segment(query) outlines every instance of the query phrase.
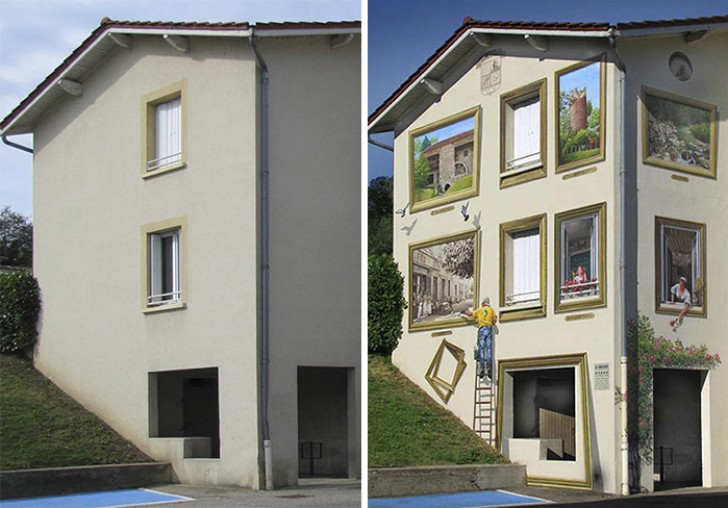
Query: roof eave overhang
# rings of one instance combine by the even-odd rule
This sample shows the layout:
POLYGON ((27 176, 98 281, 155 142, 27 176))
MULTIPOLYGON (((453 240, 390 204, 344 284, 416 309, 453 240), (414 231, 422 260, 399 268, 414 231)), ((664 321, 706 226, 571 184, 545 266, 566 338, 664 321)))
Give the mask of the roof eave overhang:
POLYGON ((343 28, 300 29, 258 29, 254 31, 257 37, 302 37, 319 36, 336 35, 361 34, 361 28, 343 28))
POLYGON ((410 93, 420 84, 421 80, 427 77, 433 69, 437 68, 464 40, 474 34, 518 36, 531 35, 549 37, 606 38, 614 35, 614 31, 608 30, 578 31, 570 30, 540 30, 518 29, 498 29, 473 27, 466 30, 434 61, 426 68, 421 71, 412 81, 409 86, 401 92, 397 96, 390 104, 368 123, 368 132, 374 134, 393 130, 393 125, 381 125, 382 120, 397 106, 401 99, 410 93))
POLYGON ((163 35, 191 36, 237 37, 242 38, 251 36, 253 32, 252 28, 244 29, 196 29, 174 28, 138 28, 116 27, 111 26, 101 30, 85 49, 69 62, 63 64, 44 80, 45 82, 38 91, 31 92, 32 100, 11 114, 10 122, 0 128, 0 135, 14 135, 31 133, 33 129, 29 126, 20 128, 16 127, 26 113, 39 104, 54 87, 58 86, 58 82, 68 76, 84 59, 88 55, 94 51, 105 39, 109 34, 134 35, 163 35))
POLYGON ((676 35, 688 32, 701 31, 708 31, 724 29, 728 29, 728 23, 710 23, 706 24, 700 24, 682 25, 658 27, 639 27, 635 28, 623 27, 617 29, 616 34, 619 38, 645 37, 654 36, 661 36, 676 35))

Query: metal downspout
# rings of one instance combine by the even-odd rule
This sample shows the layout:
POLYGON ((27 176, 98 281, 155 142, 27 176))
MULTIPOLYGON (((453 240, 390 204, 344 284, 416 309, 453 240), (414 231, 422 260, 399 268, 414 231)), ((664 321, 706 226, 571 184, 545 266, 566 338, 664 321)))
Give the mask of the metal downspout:
POLYGON ((623 395, 620 400, 621 422, 621 494, 625 496, 630 495, 629 468, 628 406, 626 398, 627 390, 627 372, 628 366, 627 357, 626 270, 626 180, 625 169, 626 165, 625 144, 626 100, 625 102, 626 87, 625 74, 626 68, 617 50, 616 44, 617 40, 614 28, 610 28, 609 44, 614 53, 617 66, 620 72, 620 166, 619 170, 620 182, 620 263, 621 310, 620 333, 621 337, 620 382, 623 395))
POLYGON ((269 276, 270 269, 269 258, 269 140, 268 118, 269 114, 269 77, 268 68, 258 49, 254 29, 249 41, 261 71, 261 168, 260 172, 261 180, 261 241, 262 245, 261 260, 261 301, 262 311, 261 334, 262 347, 261 362, 261 406, 263 429, 264 466, 265 472, 265 490, 273 490, 272 445, 268 415, 269 397, 269 276))
POLYGON ((7 139, 7 135, 2 135, 1 138, 3 143, 9 146, 29 153, 33 154, 34 150, 30 148, 24 146, 10 141, 7 139))

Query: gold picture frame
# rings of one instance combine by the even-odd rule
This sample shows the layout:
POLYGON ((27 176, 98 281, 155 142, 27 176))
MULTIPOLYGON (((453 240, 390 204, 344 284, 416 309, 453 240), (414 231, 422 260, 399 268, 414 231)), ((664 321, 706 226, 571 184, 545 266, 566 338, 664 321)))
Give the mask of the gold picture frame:
POLYGON ((411 208, 412 213, 471 197, 478 195, 480 155, 480 105, 411 131, 409 135, 409 183, 411 208))
POLYGON ((429 330, 465 326, 473 323, 473 319, 460 315, 463 310, 478 307, 478 292, 480 249, 480 230, 473 230, 461 233, 433 239, 409 246, 409 278, 408 299, 409 331, 429 330))
POLYGON ((683 172, 703 177, 715 179, 717 163, 717 106, 690 98, 643 86, 641 90, 642 114, 642 159, 644 164, 683 172))
POLYGON ((466 367, 465 356, 464 350, 444 339, 443 339, 435 354, 431 363, 424 377, 442 401, 446 404, 453 394, 457 385, 463 374, 466 367), (440 377, 440 370, 442 366, 443 357, 446 350, 456 362, 451 379, 447 380, 440 377))
POLYGON ((604 160, 606 135, 605 127, 606 105, 606 64, 604 54, 598 58, 577 63, 555 72, 555 117, 557 130, 555 137, 556 173, 562 172, 604 160), (599 105, 593 104, 598 99, 599 105), (598 112, 593 111, 598 105, 598 112))
MULTIPOLYGON (((507 394, 511 397, 508 401, 512 404, 512 378, 507 374, 520 371, 530 371, 561 368, 574 368, 575 388, 579 389, 574 398, 579 401, 579 406, 575 407, 575 414, 579 417, 580 421, 576 428, 581 430, 581 439, 577 440, 583 454, 583 472, 580 478, 565 478, 531 475, 527 475, 527 484, 535 486, 557 486, 582 489, 593 489, 593 474, 591 436, 591 403, 589 389, 589 377, 587 353, 576 353, 574 354, 558 355, 528 358, 503 359, 498 362, 498 384, 496 414, 496 450, 503 452, 504 426, 505 417, 504 410, 507 394), (510 395, 506 393, 510 388, 510 395)), ((574 462, 575 468, 579 469, 578 458, 574 462)))

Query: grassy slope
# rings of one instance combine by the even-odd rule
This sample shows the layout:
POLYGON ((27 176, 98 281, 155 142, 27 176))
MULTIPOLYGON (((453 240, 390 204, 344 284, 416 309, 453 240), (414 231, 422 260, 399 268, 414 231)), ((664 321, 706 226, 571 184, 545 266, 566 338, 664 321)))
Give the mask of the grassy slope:
POLYGON ((0 355, 0 470, 139 462, 147 462, 152 460, 110 429, 99 419, 70 398, 34 369, 29 361, 17 357, 0 355))
POLYGON ((387 359, 372 356, 369 360, 369 414, 368 459, 370 468, 483 463, 503 463, 508 462, 454 416, 435 402, 418 387, 412 383, 387 359))

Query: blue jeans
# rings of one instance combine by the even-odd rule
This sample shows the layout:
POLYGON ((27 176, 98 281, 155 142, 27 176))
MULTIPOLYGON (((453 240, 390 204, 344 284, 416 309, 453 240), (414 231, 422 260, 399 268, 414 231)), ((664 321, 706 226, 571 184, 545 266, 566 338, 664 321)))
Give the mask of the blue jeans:
POLYGON ((493 341, 492 326, 486 326, 479 327, 478 334, 478 360, 481 371, 490 372, 492 368, 492 343, 493 341), (487 370, 485 369, 487 364, 487 370))

